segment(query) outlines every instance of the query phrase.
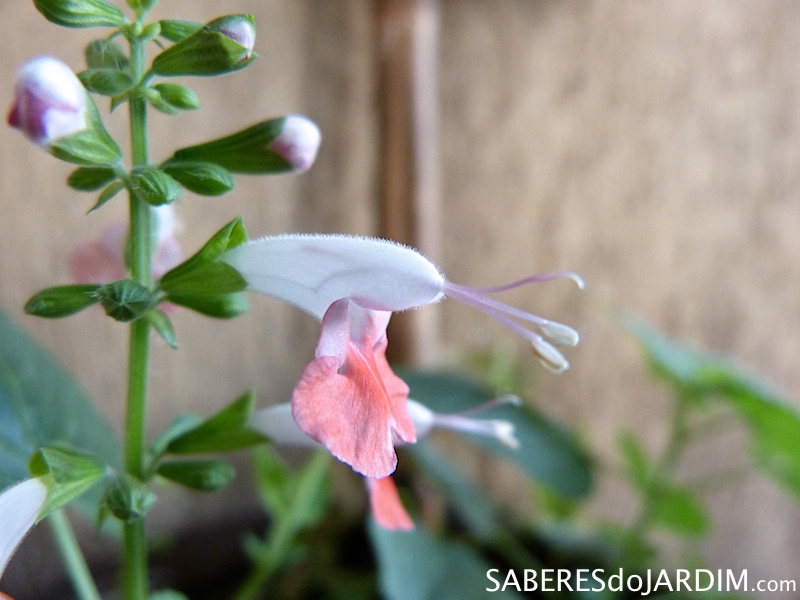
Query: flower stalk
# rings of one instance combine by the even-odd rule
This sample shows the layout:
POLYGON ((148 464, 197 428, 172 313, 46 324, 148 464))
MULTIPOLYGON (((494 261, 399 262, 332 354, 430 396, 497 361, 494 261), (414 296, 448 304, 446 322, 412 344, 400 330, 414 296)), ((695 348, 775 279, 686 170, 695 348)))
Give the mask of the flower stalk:
MULTIPOLYGON (((129 348, 125 437, 125 465, 127 473, 139 479, 144 478, 150 349, 150 330, 148 320, 138 319, 131 324, 129 348)), ((129 196, 130 230, 129 234, 131 275, 134 281, 148 288, 152 287, 152 224, 151 207, 131 192, 129 196)), ((125 549, 124 588, 126 600, 144 600, 148 595, 147 553, 144 520, 140 519, 124 523, 125 549)), ((147 165, 149 158, 146 103, 144 99, 134 95, 129 104, 132 161, 133 167, 147 165)), ((144 43, 133 36, 130 40, 131 50, 131 70, 134 81, 140 81, 145 71, 145 52, 144 43)))

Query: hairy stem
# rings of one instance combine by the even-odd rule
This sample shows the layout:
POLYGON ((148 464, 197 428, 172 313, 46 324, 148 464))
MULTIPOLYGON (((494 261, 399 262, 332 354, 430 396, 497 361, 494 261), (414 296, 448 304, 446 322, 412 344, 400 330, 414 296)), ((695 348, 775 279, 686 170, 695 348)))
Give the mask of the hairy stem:
MULTIPOLYGON (((145 467, 146 431, 150 352, 150 330, 147 320, 139 319, 132 323, 130 332, 126 416, 125 465, 128 473, 140 479, 144 476, 145 467)), ((130 201, 129 261, 132 279, 149 289, 152 285, 151 261, 152 257, 151 208, 131 191, 130 201)), ((147 547, 144 519, 124 523, 125 542, 124 588, 126 600, 145 600, 148 595, 147 547)), ((149 159, 146 104, 142 97, 131 97, 129 111, 133 166, 147 165, 149 159)), ((131 39, 131 55, 132 75, 138 82, 144 73, 145 65, 144 45, 140 40, 131 39)))

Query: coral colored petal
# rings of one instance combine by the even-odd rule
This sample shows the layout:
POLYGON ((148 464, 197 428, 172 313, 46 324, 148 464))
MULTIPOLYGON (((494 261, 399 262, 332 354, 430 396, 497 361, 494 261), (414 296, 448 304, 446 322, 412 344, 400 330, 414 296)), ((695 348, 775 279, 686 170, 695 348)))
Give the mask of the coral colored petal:
POLYGON ((406 531, 414 529, 414 523, 402 504, 398 491, 391 476, 378 479, 367 479, 371 510, 374 518, 380 526, 390 530, 401 531, 406 531))
POLYGON ((351 466, 356 471, 368 477, 379 478, 387 476, 395 470, 397 461, 393 445, 394 422, 392 404, 369 359, 351 349, 346 362, 339 373, 340 363, 336 357, 319 357, 308 365, 293 393, 292 408, 295 421, 309 436, 326 446, 335 457, 351 466))
POLYGON ((408 411, 407 400, 410 391, 408 386, 401 378, 394 374, 385 356, 387 345, 387 340, 385 336, 374 350, 374 360, 378 372, 392 404, 392 414, 394 421, 394 429, 395 441, 400 443, 411 444, 416 442, 416 428, 408 411))

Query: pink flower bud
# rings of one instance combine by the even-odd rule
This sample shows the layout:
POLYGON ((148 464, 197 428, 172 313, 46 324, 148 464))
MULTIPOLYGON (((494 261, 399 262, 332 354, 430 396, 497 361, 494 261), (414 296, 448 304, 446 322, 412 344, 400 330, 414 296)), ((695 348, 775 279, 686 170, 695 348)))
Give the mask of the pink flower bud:
POLYGON ((19 70, 16 81, 14 103, 8 116, 8 122, 11 126, 19 129, 35 143, 41 146, 47 146, 54 141, 78 132, 87 127, 86 93, 80 81, 68 66, 59 60, 47 56, 34 59, 28 62, 19 70))
POLYGON ((293 171, 300 172, 308 170, 314 163, 321 140, 321 134, 317 125, 305 117, 297 115, 290 115, 285 117, 282 131, 269 145, 269 149, 275 152, 288 162, 293 171))
POLYGON ((242 16, 235 16, 228 18, 219 20, 216 30, 239 44, 247 49, 247 53, 242 60, 245 60, 249 58, 253 50, 255 42, 256 32, 252 22, 249 18, 242 16))

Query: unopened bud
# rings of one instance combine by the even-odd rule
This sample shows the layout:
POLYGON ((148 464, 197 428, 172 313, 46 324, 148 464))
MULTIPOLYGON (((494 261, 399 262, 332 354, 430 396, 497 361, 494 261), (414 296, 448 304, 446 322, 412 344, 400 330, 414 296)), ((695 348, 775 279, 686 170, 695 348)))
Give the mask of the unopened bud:
POLYGON ((44 147, 48 146, 54 141, 81 131, 87 127, 87 113, 86 92, 79 79, 67 65, 55 58, 43 56, 29 61, 19 70, 16 81, 14 102, 8 117, 8 122, 11 126, 19 129, 36 144, 44 147))
POLYGON ((242 60, 249 58, 254 48, 255 43, 256 33, 252 17, 244 15, 231 15, 216 19, 208 23, 206 27, 212 31, 216 31, 226 36, 239 44, 247 50, 242 60))
POLYGON ((314 163, 321 140, 321 132, 315 123, 305 117, 296 115, 290 115, 284 118, 284 125, 280 134, 268 147, 286 161, 292 171, 301 172, 308 170, 314 163))

